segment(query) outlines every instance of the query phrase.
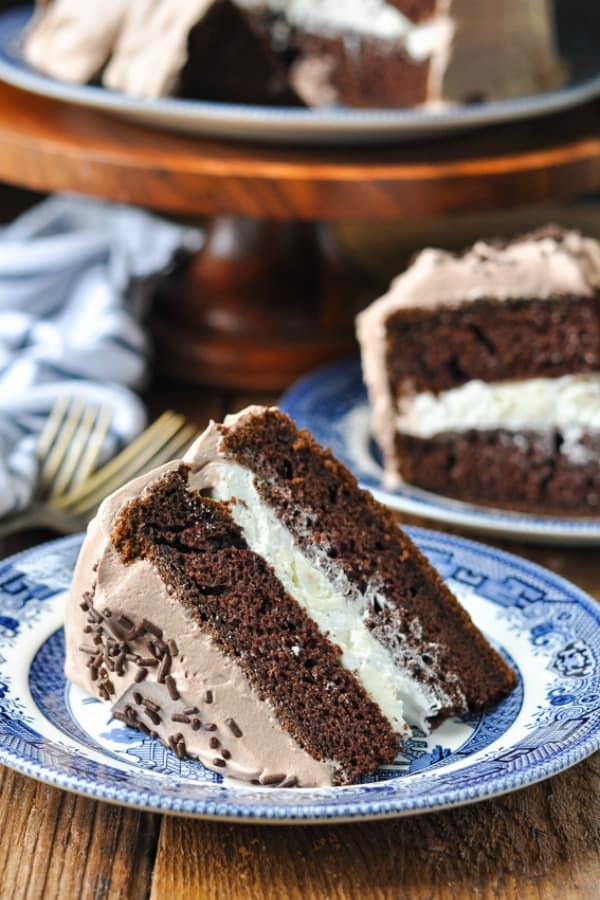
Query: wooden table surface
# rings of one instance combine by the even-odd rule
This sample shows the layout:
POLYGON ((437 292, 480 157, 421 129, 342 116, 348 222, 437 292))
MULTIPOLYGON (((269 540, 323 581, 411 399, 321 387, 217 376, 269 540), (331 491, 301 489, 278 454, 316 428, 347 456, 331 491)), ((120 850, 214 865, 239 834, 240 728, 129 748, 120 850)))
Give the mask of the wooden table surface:
MULTIPOLYGON (((0 767, 0 898, 114 898, 168 900, 175 898, 299 898, 466 898, 600 898, 600 758, 598 754, 553 779, 500 798, 446 812, 386 821, 336 826, 251 826, 223 824, 139 812, 69 794, 0 767)), ((271 396, 239 395, 162 383, 155 385, 149 393, 152 414, 174 405, 200 425, 251 402, 271 402, 271 396)), ((504 546, 567 577, 600 599, 600 569, 597 550, 549 548, 513 544, 504 546)), ((44 539, 47 535, 29 534, 0 542, 0 557, 44 539)))

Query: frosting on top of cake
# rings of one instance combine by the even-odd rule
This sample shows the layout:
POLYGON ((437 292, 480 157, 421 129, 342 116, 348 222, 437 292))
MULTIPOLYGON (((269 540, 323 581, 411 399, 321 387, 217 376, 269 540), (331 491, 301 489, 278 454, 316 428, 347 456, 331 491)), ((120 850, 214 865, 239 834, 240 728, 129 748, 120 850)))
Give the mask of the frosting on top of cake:
POLYGON ((389 293, 379 302, 391 312, 402 309, 434 309, 440 307, 461 305, 480 299, 500 300, 548 298, 554 296, 592 296, 600 286, 600 243, 575 231, 549 230, 548 234, 531 235, 504 245, 480 241, 462 255, 436 249, 424 249, 405 272, 393 281, 389 293))

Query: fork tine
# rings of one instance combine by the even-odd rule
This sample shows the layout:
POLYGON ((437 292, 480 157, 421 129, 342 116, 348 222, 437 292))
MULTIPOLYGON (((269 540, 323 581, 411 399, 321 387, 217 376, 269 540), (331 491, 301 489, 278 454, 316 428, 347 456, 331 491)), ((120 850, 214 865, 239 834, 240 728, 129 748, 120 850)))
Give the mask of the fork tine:
POLYGON ((39 481, 39 495, 43 497, 48 495, 68 453, 74 433, 78 426, 84 406, 83 400, 79 397, 72 398, 70 405, 65 409, 63 418, 55 432, 53 445, 49 447, 42 466, 39 481))
POLYGON ((89 444, 99 412, 98 408, 94 405, 87 404, 83 408, 75 429, 71 435, 68 449, 56 474, 52 483, 49 495, 52 500, 64 493, 71 483, 74 474, 89 444))
POLYGON ((105 406, 99 408, 93 429, 85 446, 70 483, 70 491, 76 491, 88 479, 95 468, 102 449, 104 441, 112 420, 112 410, 105 406))
POLYGON ((185 424, 185 417, 169 412, 164 414, 124 450, 104 466, 99 469, 78 488, 58 499, 57 505, 63 508, 78 505, 90 495, 105 491, 106 484, 111 483, 115 476, 119 477, 122 485, 129 477, 129 473, 146 467, 148 463, 157 453, 185 424))
POLYGON ((192 426, 187 425, 173 438, 165 444, 150 459, 145 459, 143 463, 136 461, 131 465, 121 470, 108 481, 104 482, 97 490, 91 493, 87 493, 78 500, 68 506, 69 513, 76 516, 91 516, 105 497, 112 493, 128 481, 175 458, 190 445, 192 439, 198 436, 197 430, 192 426))
POLYGON ((71 397, 65 396, 57 399, 52 408, 51 412, 41 433, 37 443, 36 454, 40 461, 45 460, 56 437, 72 399, 71 397))

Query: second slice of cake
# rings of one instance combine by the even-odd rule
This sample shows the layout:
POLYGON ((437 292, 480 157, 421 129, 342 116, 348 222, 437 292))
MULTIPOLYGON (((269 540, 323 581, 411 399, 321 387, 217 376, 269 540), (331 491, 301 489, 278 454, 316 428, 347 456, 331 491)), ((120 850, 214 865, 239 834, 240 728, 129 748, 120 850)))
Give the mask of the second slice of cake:
POLYGON ((403 480, 420 487, 466 500, 539 512, 568 512, 583 515, 600 515, 600 243, 576 232, 550 227, 508 242, 478 243, 460 255, 430 248, 421 252, 404 274, 395 279, 388 293, 357 318, 365 382, 369 390, 373 432, 383 451, 388 484, 403 480))

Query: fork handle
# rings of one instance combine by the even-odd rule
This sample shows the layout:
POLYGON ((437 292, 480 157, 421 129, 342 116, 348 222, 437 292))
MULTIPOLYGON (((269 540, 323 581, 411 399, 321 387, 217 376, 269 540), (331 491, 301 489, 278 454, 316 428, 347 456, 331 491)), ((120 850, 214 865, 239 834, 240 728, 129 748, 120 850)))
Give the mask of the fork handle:
POLYGON ((85 523, 82 519, 45 507, 32 507, 24 512, 0 520, 0 537, 4 537, 22 532, 31 529, 49 529, 59 534, 71 534, 85 529, 85 523))

